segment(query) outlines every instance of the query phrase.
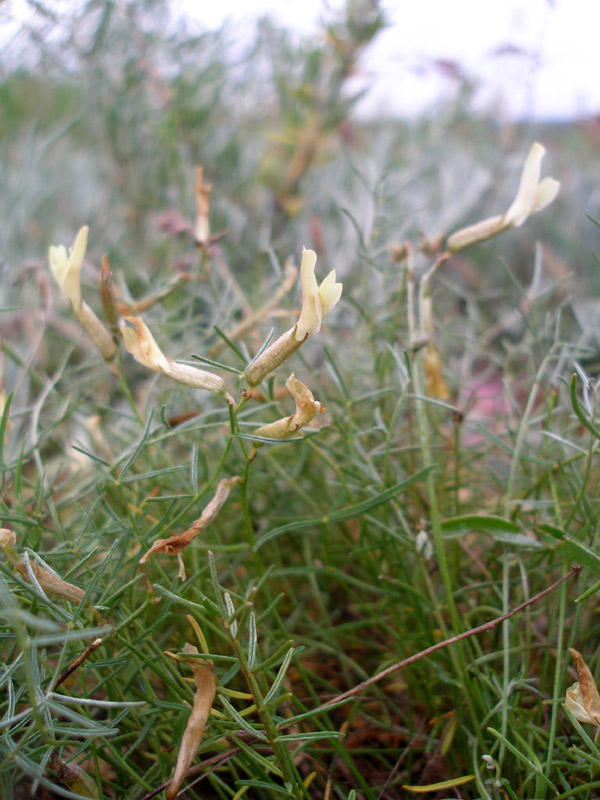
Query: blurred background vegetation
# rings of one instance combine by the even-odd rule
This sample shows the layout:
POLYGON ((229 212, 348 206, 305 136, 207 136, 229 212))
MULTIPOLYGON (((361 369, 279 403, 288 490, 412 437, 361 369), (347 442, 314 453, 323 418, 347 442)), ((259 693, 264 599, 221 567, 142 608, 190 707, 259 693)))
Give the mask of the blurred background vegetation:
MULTIPOLYGON (((417 120, 357 119, 351 80, 363 48, 374 47, 385 20, 376 0, 352 0, 312 38, 301 38, 263 19, 241 50, 225 30, 192 33, 163 0, 94 0, 76 5, 36 3, 37 21, 4 51, 0 92, 0 256, 4 389, 14 394, 3 453, 2 522, 63 575, 88 589, 119 633, 105 653, 93 656, 68 690, 117 702, 146 701, 148 710, 85 710, 94 726, 85 742, 46 719, 17 719, 2 756, 3 797, 53 797, 60 792, 50 753, 81 763, 94 778, 96 796, 140 799, 170 777, 192 695, 166 650, 179 651, 190 634, 184 614, 191 611, 210 635, 221 687, 243 690, 216 596, 226 585, 237 605, 256 601, 263 661, 291 640, 302 649, 289 670, 281 720, 291 719, 390 664, 442 638, 450 604, 435 566, 417 545, 417 533, 429 530, 430 506, 423 487, 356 519, 275 537, 253 554, 249 542, 282 524, 322 517, 399 485, 420 468, 413 395, 410 388, 404 242, 413 241, 417 272, 424 272, 443 235, 509 207, 531 141, 547 146, 544 173, 561 179, 561 193, 551 208, 500 239, 453 258, 435 276, 436 336, 453 405, 429 408, 443 517, 469 513, 504 514, 527 535, 537 524, 568 525, 578 540, 596 544, 595 447, 572 413, 566 383, 576 357, 587 366, 591 401, 600 345, 598 231, 600 126, 593 120, 561 124, 501 124, 472 105, 473 85, 464 80, 451 99, 417 120), (248 500, 228 504, 209 538, 217 558, 218 582, 209 573, 205 549, 195 549, 182 585, 170 560, 156 561, 142 581, 136 561, 153 540, 196 519, 227 440, 227 413, 214 401, 156 380, 129 359, 126 366, 141 419, 131 414, 117 381, 78 328, 49 279, 47 246, 70 242, 84 223, 92 231, 83 276, 84 292, 94 307, 98 264, 107 253, 121 302, 147 311, 152 331, 173 357, 199 353, 241 370, 272 328, 290 324, 299 293, 283 293, 273 316, 235 349, 218 337, 267 303, 284 282, 285 262, 306 246, 317 250, 321 276, 334 267, 345 291, 330 328, 293 366, 328 407, 327 426, 308 442, 262 449, 253 468, 248 500), (211 230, 219 237, 206 261, 187 235, 193 218, 195 167, 201 164, 212 189, 211 230), (527 396, 540 390, 521 428, 527 396), (513 458, 521 469, 515 491, 513 458)), ((399 674, 365 702, 310 720, 311 732, 343 731, 348 738, 310 742, 293 763, 314 797, 405 798, 404 784, 429 784, 476 773, 475 783, 430 792, 429 797, 564 798, 577 782, 579 797, 593 797, 600 752, 578 750, 556 715, 567 675, 560 653, 580 635, 592 643, 598 632, 594 603, 574 608, 564 590, 513 632, 467 647, 468 672, 447 654, 399 674)), ((502 536, 450 540, 450 568, 458 606, 470 626, 501 613, 544 587, 569 564, 551 548, 516 538, 514 554, 502 536)), ((83 647, 51 630, 23 675, 19 653, 27 651, 34 616, 75 631, 92 624, 82 612, 43 601, 4 564, 4 584, 32 616, 5 628, 0 641, 8 668, 2 678, 7 719, 15 717, 83 647)), ((280 774, 264 765, 268 754, 241 741, 239 751, 185 797, 295 796, 280 774)), ((226 750, 240 724, 224 706, 198 759, 226 750)), ((242 425, 253 426, 290 410, 271 383, 242 425)), ((228 451, 227 475, 243 474, 248 453, 239 442, 228 451)), ((282 656, 277 656, 260 677, 273 682, 282 656)))

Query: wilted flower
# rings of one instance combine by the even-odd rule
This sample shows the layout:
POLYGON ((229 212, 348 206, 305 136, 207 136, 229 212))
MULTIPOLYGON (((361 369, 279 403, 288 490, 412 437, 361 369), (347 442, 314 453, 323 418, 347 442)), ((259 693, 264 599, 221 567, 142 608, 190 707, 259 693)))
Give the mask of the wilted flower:
POLYGON ((58 781, 70 790, 72 793, 95 800, 99 797, 96 781, 91 778, 79 765, 72 763, 67 763, 61 760, 55 751, 51 758, 50 764, 57 774, 58 781))
POLYGON ((4 548, 8 552, 10 552, 12 547, 16 546, 16 536, 15 532, 10 529, 4 528, 0 528, 0 547, 4 548))
POLYGON ((198 166, 196 169, 195 193, 197 210, 194 226, 194 236, 198 245, 203 245, 207 243, 210 235, 210 198, 212 185, 204 183, 202 166, 198 166))
POLYGON ((579 721, 589 723, 600 727, 600 696, 592 674, 579 652, 570 647, 569 651, 575 661, 579 676, 579 681, 573 684, 566 692, 566 705, 573 717, 579 721))
MULTIPOLYGON (((166 793, 167 800, 172 800, 177 796, 182 782, 189 767, 195 756, 202 739, 204 731, 212 706, 216 690, 216 681, 212 661, 188 658, 187 661, 190 665, 194 675, 195 691, 192 710, 182 737, 175 771, 166 793)), ((198 655, 198 649, 187 642, 184 647, 184 653, 191 655, 198 655)))
POLYGON ((232 488, 236 483, 240 483, 242 479, 238 476, 228 479, 223 479, 219 482, 214 496, 205 508, 200 518, 193 522, 190 528, 182 533, 166 539, 157 539, 149 550, 144 554, 139 563, 144 564, 151 555, 158 553, 169 555, 177 555, 179 560, 179 576, 183 581, 185 577, 185 571, 181 556, 182 550, 213 522, 227 499, 232 488))
POLYGON ((292 373, 284 384, 296 402, 296 410, 294 414, 258 428, 252 432, 255 436, 283 440, 293 436, 313 419, 317 413, 324 413, 325 409, 321 403, 315 400, 313 395, 309 388, 299 380, 292 373))
POLYGON ((257 386, 270 373, 294 353, 309 336, 319 332, 324 318, 330 312, 340 299, 342 291, 342 284, 336 282, 335 270, 331 271, 319 286, 314 273, 317 257, 314 251, 303 248, 303 252, 300 270, 300 276, 302 292, 302 306, 298 322, 265 350, 250 366, 246 372, 246 378, 251 387, 257 386))
POLYGON ((417 552, 427 560, 433 559, 434 551, 433 545, 431 539, 428 533, 425 529, 421 529, 416 536, 415 544, 417 552))
POLYGON ((49 261, 51 270, 66 300, 70 302, 80 324, 90 336, 99 349, 103 357, 109 361, 116 357, 117 347, 113 338, 102 323, 81 296, 80 275, 87 244, 89 227, 85 226, 80 229, 75 239, 73 246, 68 253, 64 246, 49 246, 49 261))
POLYGON ((137 361, 148 368, 156 371, 180 383, 196 388, 203 389, 227 396, 228 400, 232 401, 228 394, 226 385, 222 378, 210 372, 188 365, 177 363, 163 354, 141 317, 126 317, 127 321, 134 325, 135 330, 124 326, 121 331, 127 351, 132 354, 137 361))
POLYGON ((525 162, 517 195, 507 212, 503 215, 492 217, 457 231, 448 238, 447 247, 450 252, 457 252, 465 248, 486 240, 509 228, 520 226, 532 214, 543 209, 555 199, 561 186, 557 180, 548 177, 540 181, 541 163, 546 150, 540 143, 534 143, 525 162))
POLYGON ((56 574, 27 556, 19 557, 16 547, 16 533, 10 529, 0 527, 0 545, 9 561, 25 580, 34 585, 41 593, 66 599, 75 604, 79 604, 86 597, 83 589, 65 581, 56 574))

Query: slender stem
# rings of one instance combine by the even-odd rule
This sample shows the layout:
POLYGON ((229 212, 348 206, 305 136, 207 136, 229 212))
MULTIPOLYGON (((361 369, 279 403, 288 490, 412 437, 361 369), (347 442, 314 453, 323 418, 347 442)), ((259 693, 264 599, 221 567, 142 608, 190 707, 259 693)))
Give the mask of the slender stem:
POLYGON ((505 501, 505 512, 507 519, 511 513, 511 506, 513 502, 517 474, 523 442, 530 416, 533 411, 538 395, 538 391, 541 387, 542 376, 546 370, 549 363, 553 357, 557 345, 555 344, 543 359, 537 372, 522 416, 519 422, 515 443, 512 455, 505 501))
MULTIPOLYGON (((437 562, 443 582, 453 632, 457 636, 463 628, 454 599, 452 582, 443 537, 436 485, 433 470, 428 473, 426 480, 427 494, 429 505, 430 522, 437 562)), ((431 451, 429 435, 429 425, 426 404, 424 400, 424 366, 422 354, 418 354, 413 360, 412 377, 415 394, 417 398, 416 409, 422 464, 424 469, 435 465, 431 451)), ((479 729, 478 718, 473 698, 477 697, 481 700, 479 691, 469 677, 464 649, 459 645, 456 653, 451 653, 455 669, 463 685, 463 694, 472 722, 473 728, 483 747, 483 735, 479 729)), ((408 307, 409 328, 411 333, 411 353, 418 344, 414 321, 414 308, 408 307)), ((409 279, 407 297, 410 305, 413 300, 415 289, 411 290, 412 272, 409 272, 409 279)), ((423 305, 421 297, 420 307, 422 311, 423 305)), ((433 267, 426 277, 433 273, 433 267)), ((457 642, 462 641, 458 637, 457 642)))
POLYGON ((561 692, 564 666, 562 656, 564 645, 564 630, 566 611, 566 587, 563 583, 559 596, 559 609, 558 622, 556 626, 557 632, 556 657, 553 691, 553 698, 551 716, 548 738, 548 748, 544 774, 549 777, 553 759, 554 742, 555 740, 558 717, 559 704, 558 699, 561 692))
POLYGON ((121 348, 118 349, 115 367, 120 386, 137 420, 143 427, 144 421, 138 409, 125 377, 124 371, 123 356, 121 348))
POLYGON ((468 638, 493 629, 507 620, 543 598, 569 579, 577 575, 581 571, 581 566, 575 564, 567 573, 549 586, 510 611, 494 619, 437 643, 407 658, 388 667, 380 672, 343 693, 332 698, 315 709, 315 713, 343 702, 362 693, 366 689, 397 671, 440 650, 468 638))

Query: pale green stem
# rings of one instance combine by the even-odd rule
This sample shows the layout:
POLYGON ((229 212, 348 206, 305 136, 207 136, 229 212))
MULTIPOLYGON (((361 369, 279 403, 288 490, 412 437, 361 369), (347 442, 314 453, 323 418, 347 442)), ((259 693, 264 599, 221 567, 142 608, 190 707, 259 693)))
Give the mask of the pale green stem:
MULTIPOLYGON (((444 544, 434 472, 429 471, 426 480, 431 529, 436 557, 442 578, 453 632, 456 635, 462 632, 462 626, 454 600, 452 583, 444 544)), ((422 463, 424 468, 435 466, 431 451, 429 436, 429 428, 424 389, 424 367, 422 354, 417 354, 412 360, 412 376, 414 391, 416 398, 416 411, 422 463)), ((475 733, 482 747, 486 746, 479 727, 479 721, 472 695, 478 693, 475 685, 469 678, 463 644, 458 642, 456 648, 450 650, 455 669, 461 680, 465 700, 475 733)), ((409 256, 407 295, 407 314, 410 336, 410 350, 412 354, 418 343, 414 314, 414 280, 409 256)), ((433 267, 426 277, 433 273, 433 267)))
MULTIPOLYGON (((535 407, 542 378, 550 361, 554 355, 555 346, 553 346, 547 355, 543 359, 537 372, 522 416, 519 424, 511 461, 505 503, 505 513, 506 519, 510 517, 518 469, 520 464, 520 456, 529 419, 535 407)), ((505 746, 503 742, 506 737, 508 729, 508 698, 510 683, 510 620, 506 620, 502 625, 503 655, 503 681, 502 694, 503 700, 501 724, 502 736, 498 760, 501 765, 505 754, 505 746)), ((509 563, 510 553, 505 545, 503 556, 503 613, 507 612, 510 606, 509 563)))

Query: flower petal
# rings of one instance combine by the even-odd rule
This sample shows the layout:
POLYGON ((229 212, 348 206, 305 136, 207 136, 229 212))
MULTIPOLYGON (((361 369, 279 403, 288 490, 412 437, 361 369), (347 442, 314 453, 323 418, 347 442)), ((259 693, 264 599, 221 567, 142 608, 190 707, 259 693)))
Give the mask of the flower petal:
POLYGON ((600 696, 593 675, 580 653, 573 648, 569 648, 569 652, 575 661, 579 677, 579 683, 578 683, 581 701, 588 717, 582 721, 589 722, 600 727, 600 696))
POLYGON ((81 304, 80 273, 86 250, 89 230, 88 226, 83 226, 78 233, 68 255, 65 246, 49 246, 49 261, 51 270, 60 288, 63 295, 77 309, 81 304))
POLYGON ((524 166, 518 191, 512 204, 504 216, 504 223, 516 227, 520 226, 533 211, 534 203, 540 179, 541 167, 541 162, 545 153, 545 149, 540 143, 533 143, 524 166))
POLYGON ((568 709, 575 719, 579 721, 588 723, 593 722, 590 718, 588 712, 585 710, 581 688, 579 682, 575 682, 571 687, 566 690, 566 696, 565 703, 568 709))
POLYGON ((295 338, 301 341, 305 339, 307 335, 313 335, 319 332, 321 326, 322 316, 321 302, 314 272, 316 264, 317 257, 314 251, 303 248, 303 252, 300 270, 300 275, 302 294, 302 306, 296 329, 295 338))
POLYGON ((541 210, 550 204, 557 197, 560 187, 560 182, 554 178, 547 177, 539 183, 535 196, 531 214, 541 210))
POLYGON ((318 290, 319 297, 321 304, 322 319, 324 319, 337 303, 341 297, 343 286, 341 283, 336 283, 336 273, 333 269, 321 283, 318 290))
POLYGON ((139 317, 127 317, 126 320, 135 326, 135 332, 130 328, 122 328, 121 331, 125 344, 126 349, 131 353, 138 362, 151 369, 162 371, 168 368, 168 361, 166 357, 159 348, 145 322, 139 317))

